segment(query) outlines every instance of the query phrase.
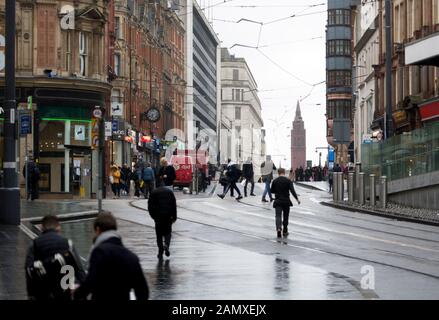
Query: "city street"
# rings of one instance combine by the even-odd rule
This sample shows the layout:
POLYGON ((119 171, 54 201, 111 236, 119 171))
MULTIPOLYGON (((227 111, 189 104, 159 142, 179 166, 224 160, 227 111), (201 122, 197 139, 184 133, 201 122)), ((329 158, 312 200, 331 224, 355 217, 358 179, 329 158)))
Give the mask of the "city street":
MULTIPOLYGON (((158 263, 153 222, 146 211, 147 200, 106 200, 104 208, 113 212, 119 220, 119 228, 126 245, 139 255, 152 292, 152 299, 439 299, 439 236, 437 227, 415 224, 324 207, 318 203, 331 197, 326 192, 314 191, 297 186, 296 189, 302 202, 300 206, 295 205, 290 216, 290 234, 287 239, 277 239, 274 224, 274 210, 270 204, 262 204, 259 197, 245 198, 239 203, 228 196, 222 201, 214 193, 207 197, 196 197, 177 193, 179 218, 174 227, 170 258, 158 263), (361 288, 362 268, 366 268, 368 275, 373 269, 375 278, 375 290, 361 288)), ((81 255, 87 256, 89 246, 83 232, 91 229, 91 223, 78 222, 66 224, 63 228, 69 237, 78 237, 81 255)), ((257 185, 257 195, 261 194, 263 186, 257 185)))

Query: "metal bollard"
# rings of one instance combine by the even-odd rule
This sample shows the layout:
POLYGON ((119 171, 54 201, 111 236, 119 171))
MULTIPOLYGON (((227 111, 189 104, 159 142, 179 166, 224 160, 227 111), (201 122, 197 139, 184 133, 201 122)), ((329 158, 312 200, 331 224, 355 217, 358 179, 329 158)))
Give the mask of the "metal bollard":
POLYGON ((361 172, 358 177, 358 191, 359 195, 358 196, 358 200, 360 205, 364 205, 365 201, 365 181, 364 176, 365 178, 365 173, 361 172))
POLYGON ((333 194, 333 200, 334 202, 338 202, 338 180, 337 176, 338 174, 339 173, 335 172, 333 174, 333 186, 332 190, 333 194))
POLYGON ((339 202, 344 202, 344 184, 343 173, 341 172, 339 172, 338 177, 338 196, 339 202))
POLYGON ((359 201, 359 191, 360 187, 359 180, 359 176, 361 172, 361 162, 357 162, 355 166, 355 171, 354 188, 354 201, 359 201))
POLYGON ((374 207, 376 204, 376 189, 375 180, 376 176, 373 174, 371 174, 370 177, 370 206, 374 207))
POLYGON ((387 195, 388 191, 387 178, 386 176, 382 176, 381 178, 381 182, 380 191, 381 192, 380 197, 381 206, 384 210, 387 206, 387 195))
POLYGON ((348 176, 348 200, 349 204, 353 204, 354 200, 354 173, 349 173, 348 176))

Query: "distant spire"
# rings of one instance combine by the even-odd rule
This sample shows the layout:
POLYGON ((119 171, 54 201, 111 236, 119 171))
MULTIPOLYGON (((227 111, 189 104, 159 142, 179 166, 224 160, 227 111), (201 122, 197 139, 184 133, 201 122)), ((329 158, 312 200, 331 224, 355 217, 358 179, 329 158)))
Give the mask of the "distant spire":
POLYGON ((302 121, 301 111, 300 107, 300 103, 301 102, 297 101, 296 113, 295 117, 295 121, 302 121))

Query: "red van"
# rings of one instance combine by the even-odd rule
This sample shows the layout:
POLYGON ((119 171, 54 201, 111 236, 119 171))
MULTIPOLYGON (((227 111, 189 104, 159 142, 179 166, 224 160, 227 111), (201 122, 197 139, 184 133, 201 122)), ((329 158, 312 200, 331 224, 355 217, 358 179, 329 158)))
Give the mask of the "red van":
POLYGON ((174 168, 176 172, 176 179, 174 182, 174 186, 179 187, 181 190, 185 187, 192 189, 193 166, 192 157, 187 155, 173 155, 170 160, 170 163, 174 168))

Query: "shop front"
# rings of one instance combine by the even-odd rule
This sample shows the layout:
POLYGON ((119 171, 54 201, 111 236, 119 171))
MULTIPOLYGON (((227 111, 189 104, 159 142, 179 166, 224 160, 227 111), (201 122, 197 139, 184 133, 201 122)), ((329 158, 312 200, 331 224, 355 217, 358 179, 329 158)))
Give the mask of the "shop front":
MULTIPOLYGON (((34 96, 35 108, 32 140, 33 144, 33 156, 39 167, 41 175, 40 183, 40 198, 57 198, 68 199, 83 198, 88 199, 96 197, 98 181, 98 150, 92 147, 92 111, 97 105, 104 106, 104 94, 97 92, 61 89, 35 89, 34 96)), ((20 154, 20 158, 24 158, 24 154, 20 154)))

